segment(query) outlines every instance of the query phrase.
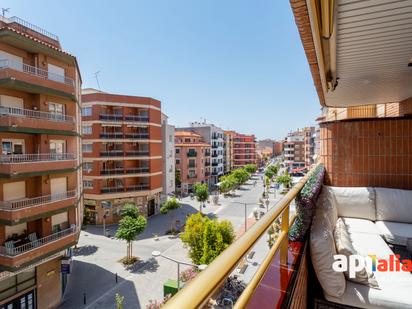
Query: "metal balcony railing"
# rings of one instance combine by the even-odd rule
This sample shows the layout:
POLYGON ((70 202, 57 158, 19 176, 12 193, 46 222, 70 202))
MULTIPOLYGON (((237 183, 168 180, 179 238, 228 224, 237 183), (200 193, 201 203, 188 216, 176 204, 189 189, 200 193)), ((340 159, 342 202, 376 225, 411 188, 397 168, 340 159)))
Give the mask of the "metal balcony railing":
POLYGON ((41 162, 50 161, 74 160, 76 159, 76 155, 72 153, 49 153, 47 154, 16 154, 4 155, 0 155, 0 163, 6 164, 25 163, 41 162))
POLYGON ((105 169, 101 170, 100 173, 102 175, 111 175, 128 174, 132 174, 147 173, 151 170, 147 167, 142 167, 138 168, 123 168, 105 169))
POLYGON ((126 190, 129 191, 141 191, 150 189, 150 185, 148 184, 141 184, 139 185, 133 185, 126 187, 126 190))
POLYGON ((126 121, 130 121, 143 122, 149 122, 149 117, 147 116, 130 115, 129 115, 126 115, 125 118, 126 121))
POLYGON ((123 132, 114 132, 108 133, 102 132, 104 133, 100 133, 100 138, 109 139, 119 139, 123 138, 123 132))
POLYGON ((0 106, 0 115, 3 116, 8 116, 28 118, 45 120, 59 122, 63 122, 74 123, 74 117, 65 115, 45 112, 33 110, 17 108, 0 106))
POLYGON ((139 139, 148 139, 149 137, 149 133, 126 133, 125 136, 126 138, 139 139))
POLYGON ((104 157, 108 157, 123 156, 124 154, 123 150, 110 150, 108 151, 102 151, 100 152, 100 156, 104 157))
POLYGON ((296 215, 289 216, 289 209, 291 204, 305 184, 313 170, 308 174, 297 184, 273 207, 258 221, 251 227, 239 238, 223 252, 203 271, 193 279, 171 299, 164 306, 165 309, 172 308, 202 308, 223 284, 227 278, 258 241, 263 237, 278 218, 281 218, 281 230, 275 242, 241 295, 235 304, 233 308, 246 308, 249 301, 264 275, 271 264, 275 254, 279 253, 281 263, 286 263, 288 252, 287 240, 289 228, 295 219, 296 215))
POLYGON ((56 41, 60 41, 59 40, 58 36, 44 29, 24 20, 16 16, 10 17, 8 17, 0 16, 0 20, 6 23, 12 23, 14 22, 24 26, 25 27, 30 29, 41 34, 50 38, 56 41))
POLYGON ((147 156, 149 155, 149 151, 147 150, 130 150, 126 151, 126 153, 128 156, 147 156))
POLYGON ((74 225, 69 228, 53 234, 47 236, 30 242, 26 244, 16 247, 11 247, 0 246, 0 255, 7 256, 16 256, 41 247, 50 243, 58 240, 77 232, 78 228, 74 225))
POLYGON ((197 156, 197 152, 195 151, 188 151, 187 153, 187 157, 196 157, 197 156))
POLYGON ((0 201, 0 209, 7 210, 17 210, 34 206, 37 206, 50 203, 59 201, 72 198, 76 196, 76 190, 72 190, 56 194, 41 196, 33 198, 26 198, 17 200, 5 201, 0 201))
POLYGON ((29 74, 30 75, 50 80, 68 85, 74 87, 74 80, 66 76, 50 72, 47 70, 42 69, 20 62, 7 59, 0 59, 0 69, 10 69, 29 74))
POLYGON ((132 185, 125 187, 122 186, 118 187, 105 187, 101 188, 101 193, 118 193, 123 192, 138 191, 149 190, 150 188, 149 184, 142 184, 138 185, 132 185))
POLYGON ((188 180, 189 179, 192 179, 197 178, 197 175, 195 174, 191 175, 187 175, 188 180))
POLYGON ((100 114, 99 119, 102 120, 115 121, 119 121, 123 120, 123 115, 106 114, 100 114))

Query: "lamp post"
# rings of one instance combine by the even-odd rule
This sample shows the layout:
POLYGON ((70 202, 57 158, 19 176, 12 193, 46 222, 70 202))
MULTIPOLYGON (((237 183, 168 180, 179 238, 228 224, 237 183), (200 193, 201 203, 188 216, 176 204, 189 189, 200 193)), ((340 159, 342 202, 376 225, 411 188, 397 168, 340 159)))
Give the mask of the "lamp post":
POLYGON ((244 205, 244 213, 245 229, 245 233, 247 230, 247 205, 256 205, 256 203, 252 203, 236 202, 232 202, 235 204, 239 204, 244 205))
POLYGON ((198 265, 186 262, 179 261, 170 257, 164 255, 159 251, 153 251, 152 254, 153 257, 162 257, 166 259, 174 262, 177 263, 177 289, 180 290, 180 265, 185 265, 195 267, 199 269, 201 271, 205 270, 207 267, 207 265, 205 264, 198 265))

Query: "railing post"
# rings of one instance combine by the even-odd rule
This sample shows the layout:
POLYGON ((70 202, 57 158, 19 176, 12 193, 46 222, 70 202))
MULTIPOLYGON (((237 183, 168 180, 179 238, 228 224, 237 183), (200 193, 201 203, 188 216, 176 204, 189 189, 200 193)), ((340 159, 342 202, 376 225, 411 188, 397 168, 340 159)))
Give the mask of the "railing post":
MULTIPOLYGON (((288 234, 289 228, 289 216, 290 202, 287 207, 284 210, 282 214, 281 221, 281 231, 286 233, 287 234, 288 234)), ((288 239, 287 236, 283 242, 282 240, 282 243, 280 247, 280 261, 281 265, 285 265, 287 264, 288 252, 288 239)))

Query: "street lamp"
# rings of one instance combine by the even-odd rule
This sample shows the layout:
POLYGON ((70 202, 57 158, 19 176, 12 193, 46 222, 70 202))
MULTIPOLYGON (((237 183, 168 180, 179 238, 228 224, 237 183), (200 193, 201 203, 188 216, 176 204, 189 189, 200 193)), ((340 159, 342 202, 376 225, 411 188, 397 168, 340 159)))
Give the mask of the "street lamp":
POLYGON ((204 264, 198 265, 186 262, 179 261, 170 257, 164 255, 159 251, 153 251, 152 254, 152 256, 156 258, 158 257, 162 257, 166 259, 174 262, 177 263, 177 289, 180 290, 180 265, 185 265, 195 267, 201 271, 205 270, 206 269, 208 265, 204 264))
POLYGON ((232 202, 235 204, 239 204, 244 205, 244 213, 245 219, 244 217, 245 223, 245 233, 247 230, 247 205, 256 205, 256 203, 252 203, 236 202, 232 202))

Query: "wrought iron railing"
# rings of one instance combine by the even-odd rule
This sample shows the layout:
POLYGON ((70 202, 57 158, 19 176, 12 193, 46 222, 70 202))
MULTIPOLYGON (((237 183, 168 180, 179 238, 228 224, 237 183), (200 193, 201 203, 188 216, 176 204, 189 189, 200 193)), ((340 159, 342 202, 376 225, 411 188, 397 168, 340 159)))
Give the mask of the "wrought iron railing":
POLYGON ((111 175, 128 174, 132 174, 147 173, 151 170, 147 167, 142 167, 138 168, 123 168, 105 169, 101 170, 100 173, 102 175, 111 175))
POLYGON ((126 133, 125 136, 126 138, 139 139, 148 139, 149 137, 149 133, 126 133))
POLYGON ((17 210, 21 209, 45 204, 59 201, 72 198, 76 196, 76 190, 72 190, 61 193, 48 195, 31 198, 26 198, 17 200, 5 201, 0 201, 0 209, 7 210, 17 210))
POLYGON ((143 122, 147 122, 149 121, 149 117, 147 116, 129 115, 126 115, 125 118, 126 121, 130 121, 143 122))
POLYGON ((123 132, 113 132, 109 133, 100 133, 100 137, 102 138, 113 139, 119 139, 123 138, 123 132))
POLYGON ((100 114, 100 120, 113 121, 119 121, 123 120, 123 115, 107 114, 100 114))
POLYGON ((100 156, 104 157, 108 157, 123 156, 124 154, 123 150, 110 150, 108 151, 102 151, 100 152, 100 156))
POLYGON ((25 109, 10 107, 8 107, 0 106, 0 115, 4 116, 4 115, 8 116, 28 118, 45 120, 59 122, 63 122, 74 123, 74 117, 60 114, 44 112, 40 111, 25 109))
POLYGON ((126 187, 122 186, 116 187, 105 187, 101 188, 101 193, 118 193, 122 192, 139 191, 148 190, 150 189, 150 185, 148 184, 141 184, 139 185, 130 185, 126 187))
POLYGON ((59 40, 58 36, 42 28, 24 20, 16 16, 10 17, 8 17, 0 16, 0 20, 7 23, 12 23, 14 22, 24 26, 25 27, 30 29, 41 34, 50 38, 56 41, 60 41, 59 40))
POLYGON ((32 75, 38 77, 54 81, 65 84, 70 86, 74 86, 74 80, 71 78, 36 67, 26 64, 22 62, 15 61, 8 59, 0 59, 0 69, 10 69, 18 71, 32 75))
POLYGON ((6 164, 25 163, 35 162, 54 161, 70 160, 74 160, 76 159, 76 155, 72 153, 50 153, 46 154, 16 154, 4 155, 0 155, 0 163, 6 164))
POLYGON ((77 232, 77 228, 74 224, 73 226, 69 228, 42 238, 37 239, 16 247, 12 247, 0 246, 0 255, 11 256, 16 256, 30 251, 48 244, 49 243, 56 241, 77 232))

